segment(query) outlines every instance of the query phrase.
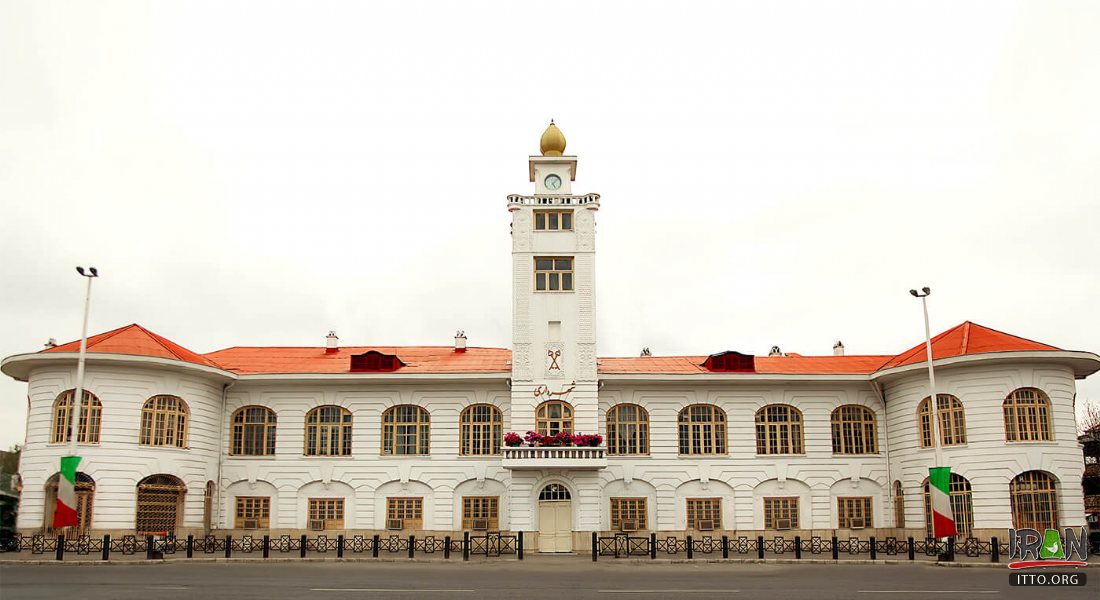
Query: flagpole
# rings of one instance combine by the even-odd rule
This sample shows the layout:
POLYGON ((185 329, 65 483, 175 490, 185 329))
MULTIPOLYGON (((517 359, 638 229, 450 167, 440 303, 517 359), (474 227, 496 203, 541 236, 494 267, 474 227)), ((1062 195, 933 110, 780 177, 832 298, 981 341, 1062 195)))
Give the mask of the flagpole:
MULTIPOLYGON (((934 450, 934 468, 944 467, 942 443, 943 442, 942 429, 938 404, 938 397, 933 365, 933 357, 927 299, 931 292, 930 287, 922 287, 919 293, 916 289, 909 290, 912 296, 921 298, 924 322, 926 354, 929 385, 929 400, 931 404, 931 409, 933 425, 932 432, 933 438, 932 442, 934 450)), ((933 485, 930 478, 929 485, 930 489, 929 495, 936 493, 931 489, 933 485)), ((948 556, 946 560, 953 560, 953 556, 948 556)), ((937 528, 933 525, 933 535, 937 528)), ((947 500, 950 501, 950 493, 947 500)))
MULTIPOLYGON (((61 472, 59 476, 59 485, 64 485, 60 480, 66 472, 65 463, 74 459, 78 462, 77 446, 80 435, 80 420, 82 411, 87 343, 87 331, 89 318, 92 280, 99 276, 96 267, 90 267, 86 270, 82 267, 76 267, 77 272, 87 280, 82 329, 78 357, 76 382, 71 407, 70 416, 68 456, 62 457, 61 472)), ((70 508, 78 511, 78 507, 74 505, 70 508)), ((75 476, 71 484, 75 486, 75 476)), ((75 525, 79 528, 79 520, 75 525)))

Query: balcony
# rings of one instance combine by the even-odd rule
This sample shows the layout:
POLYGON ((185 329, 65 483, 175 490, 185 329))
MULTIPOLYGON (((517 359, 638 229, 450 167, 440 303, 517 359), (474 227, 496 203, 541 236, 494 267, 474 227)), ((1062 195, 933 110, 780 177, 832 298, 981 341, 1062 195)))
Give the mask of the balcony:
POLYGON ((546 446, 517 446, 502 448, 502 466, 507 469, 518 470, 561 469, 588 470, 595 470, 607 468, 606 447, 546 446))
POLYGON ((600 194, 592 193, 583 195, 510 195, 507 198, 508 204, 527 205, 555 205, 578 206, 593 204, 599 205, 600 194))

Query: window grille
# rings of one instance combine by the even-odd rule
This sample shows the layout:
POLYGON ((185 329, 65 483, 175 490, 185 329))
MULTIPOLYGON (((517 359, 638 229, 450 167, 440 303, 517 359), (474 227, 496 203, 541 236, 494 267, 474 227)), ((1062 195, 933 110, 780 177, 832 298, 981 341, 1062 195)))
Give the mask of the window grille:
POLYGON ((499 529, 499 496, 465 496, 462 500, 463 504, 462 523, 462 529, 475 529, 476 521, 484 521, 485 528, 495 530, 499 529))
POLYGON ((159 395, 148 399, 142 408, 139 438, 139 444, 147 446, 165 446, 182 448, 186 447, 187 441, 189 409, 187 405, 182 399, 175 396, 159 395))
POLYGON ((895 526, 898 528, 905 528, 904 492, 900 480, 895 480, 893 487, 894 489, 894 500, 895 526))
POLYGON ((268 408, 260 406, 247 406, 239 409, 232 415, 232 435, 230 453, 234 455, 241 455, 254 456, 275 454, 277 418, 275 412, 268 408))
POLYGON ((649 455, 649 419, 647 411, 640 406, 633 404, 621 404, 611 408, 607 414, 606 426, 607 436, 607 449, 609 455, 649 455))
MULTIPOLYGON (((83 390, 78 438, 78 443, 86 444, 91 443, 99 443, 100 437, 102 405, 99 399, 93 394, 87 390, 83 390)), ((51 428, 51 443, 69 443, 71 433, 72 409, 72 401, 75 390, 67 390, 58 396, 54 404, 51 428)))
MULTIPOLYGON (((76 495, 78 522, 76 533, 80 535, 86 535, 90 530, 92 523, 95 483, 94 479, 85 473, 79 471, 76 476, 75 489, 76 495)), ((58 490, 59 474, 55 473, 47 481, 45 487, 45 503, 43 530, 47 533, 55 533, 53 526, 58 490)))
POLYGON ((323 522, 323 530, 344 529, 345 498, 308 498, 308 517, 310 522, 323 522))
POLYGON ((647 498, 610 498, 610 511, 611 529, 618 531, 624 530, 624 523, 631 525, 626 529, 637 530, 647 530, 647 498))
POLYGON ((797 529, 799 525, 799 497, 766 497, 763 502, 764 512, 764 529, 797 529), (784 524, 787 527, 779 527, 784 524))
POLYGON ((721 529, 721 498, 687 498, 686 504, 687 527, 690 529, 699 529, 699 521, 710 521, 713 529, 721 529))
MULTIPOLYGON (((937 408, 940 419, 940 441, 942 446, 948 446, 961 445, 966 443, 965 415, 963 405, 957 397, 946 394, 937 394, 937 408)), ((920 444, 922 448, 933 447, 933 413, 930 397, 925 397, 918 406, 918 420, 920 427, 920 444)))
POLYGON ((213 528, 213 511, 215 492, 215 485, 213 481, 208 481, 205 485, 203 511, 203 524, 205 533, 209 533, 213 528))
MULTIPOLYGON (((956 524, 957 538, 964 539, 970 536, 973 528, 973 507, 970 481, 956 473, 952 472, 950 476, 950 501, 956 524)), ((933 527, 929 479, 925 478, 923 485, 924 509, 927 537, 933 537, 933 527)))
POLYGON ((756 412, 756 440, 757 454, 803 454, 803 422, 801 412, 792 406, 781 404, 776 404, 763 407, 756 412))
POLYGON ((398 519, 402 521, 404 529, 422 529, 423 525, 423 497, 392 497, 387 499, 387 520, 398 519))
POLYGON ((679 454, 684 455, 713 455, 726 454, 726 414, 716 406, 707 404, 696 404, 687 407, 680 411, 678 418, 679 424, 679 454))
POLYGON ((553 483, 547 485, 541 490, 539 498, 540 501, 546 501, 569 500, 572 498, 568 488, 560 484, 553 483))
POLYGON ((138 534, 173 533, 179 525, 182 514, 183 501, 186 490, 185 484, 175 476, 161 474, 147 477, 137 485, 136 528, 138 534))
POLYGON ((878 452, 877 443, 877 423, 875 413, 867 407, 856 405, 845 405, 837 408, 831 413, 833 454, 874 454, 878 452))
POLYGON ((1040 390, 1033 388, 1022 388, 1014 391, 1005 399, 1003 406, 1006 440, 1010 442, 1049 441, 1054 440, 1050 416, 1050 401, 1046 394, 1040 390))
POLYGON ((1052 475, 1042 471, 1029 471, 1020 474, 1011 481, 1010 489, 1013 523, 1013 527, 1017 529, 1029 528, 1041 531, 1058 528, 1058 514, 1056 484, 1052 475))
POLYGON ((873 527, 872 504, 872 499, 869 497, 837 497, 838 509, 838 528, 862 528, 873 527))
POLYGON ((429 412, 425 408, 413 405, 399 405, 390 408, 383 413, 383 434, 382 455, 430 455, 430 421, 429 412))
POLYGON ((544 402, 536 408, 536 432, 545 436, 551 436, 561 432, 572 433, 573 429, 573 408, 567 402, 555 400, 544 402))
POLYGON ((234 527, 239 529, 246 528, 254 528, 265 529, 269 527, 270 519, 270 496, 238 496, 235 501, 236 506, 234 527))
POLYGON ((309 411, 306 416, 305 445, 305 456, 350 456, 352 452, 352 413, 345 408, 337 406, 320 406, 309 411))
POLYGON ((475 404, 465 408, 460 415, 460 454, 466 456, 484 456, 500 454, 500 450, 503 433, 503 419, 501 411, 497 407, 487 404, 475 404))

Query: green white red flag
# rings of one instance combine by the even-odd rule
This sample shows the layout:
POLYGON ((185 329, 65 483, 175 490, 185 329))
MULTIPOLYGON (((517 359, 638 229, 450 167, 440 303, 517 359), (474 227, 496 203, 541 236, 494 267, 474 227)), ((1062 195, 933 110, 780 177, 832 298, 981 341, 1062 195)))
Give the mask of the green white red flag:
POLYGON ((952 537, 957 534, 957 530, 950 497, 950 467, 929 467, 929 476, 930 492, 933 532, 933 537, 937 538, 952 537))
POLYGON ((54 528, 79 525, 79 516, 77 510, 77 504, 75 487, 77 472, 77 467, 81 459, 77 456, 65 456, 61 458, 58 488, 53 524, 54 528))

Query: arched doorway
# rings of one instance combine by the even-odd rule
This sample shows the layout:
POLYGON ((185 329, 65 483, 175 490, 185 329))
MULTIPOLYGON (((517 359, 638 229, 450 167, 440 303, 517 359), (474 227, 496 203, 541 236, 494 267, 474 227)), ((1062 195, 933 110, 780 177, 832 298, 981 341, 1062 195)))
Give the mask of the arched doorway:
POLYGON ((147 477, 137 484, 136 529, 138 534, 172 533, 179 526, 183 510, 183 501, 186 491, 186 486, 180 479, 171 475, 160 474, 147 477))
MULTIPOLYGON (((67 536, 87 534, 92 523, 93 507, 93 501, 95 489, 95 480, 85 473, 79 471, 76 475, 75 487, 77 508, 79 523, 67 536)), ((54 533, 53 525, 58 491, 59 474, 55 473, 47 480, 45 489, 46 503, 44 511, 44 517, 43 530, 48 533, 54 533)))
POLYGON ((204 496, 203 524, 205 533, 209 533, 213 528, 213 511, 215 492, 215 485, 213 481, 208 481, 205 487, 204 496))
POLYGON ((552 483, 545 486, 539 494, 539 552, 572 552, 572 508, 570 491, 563 484, 552 483))

